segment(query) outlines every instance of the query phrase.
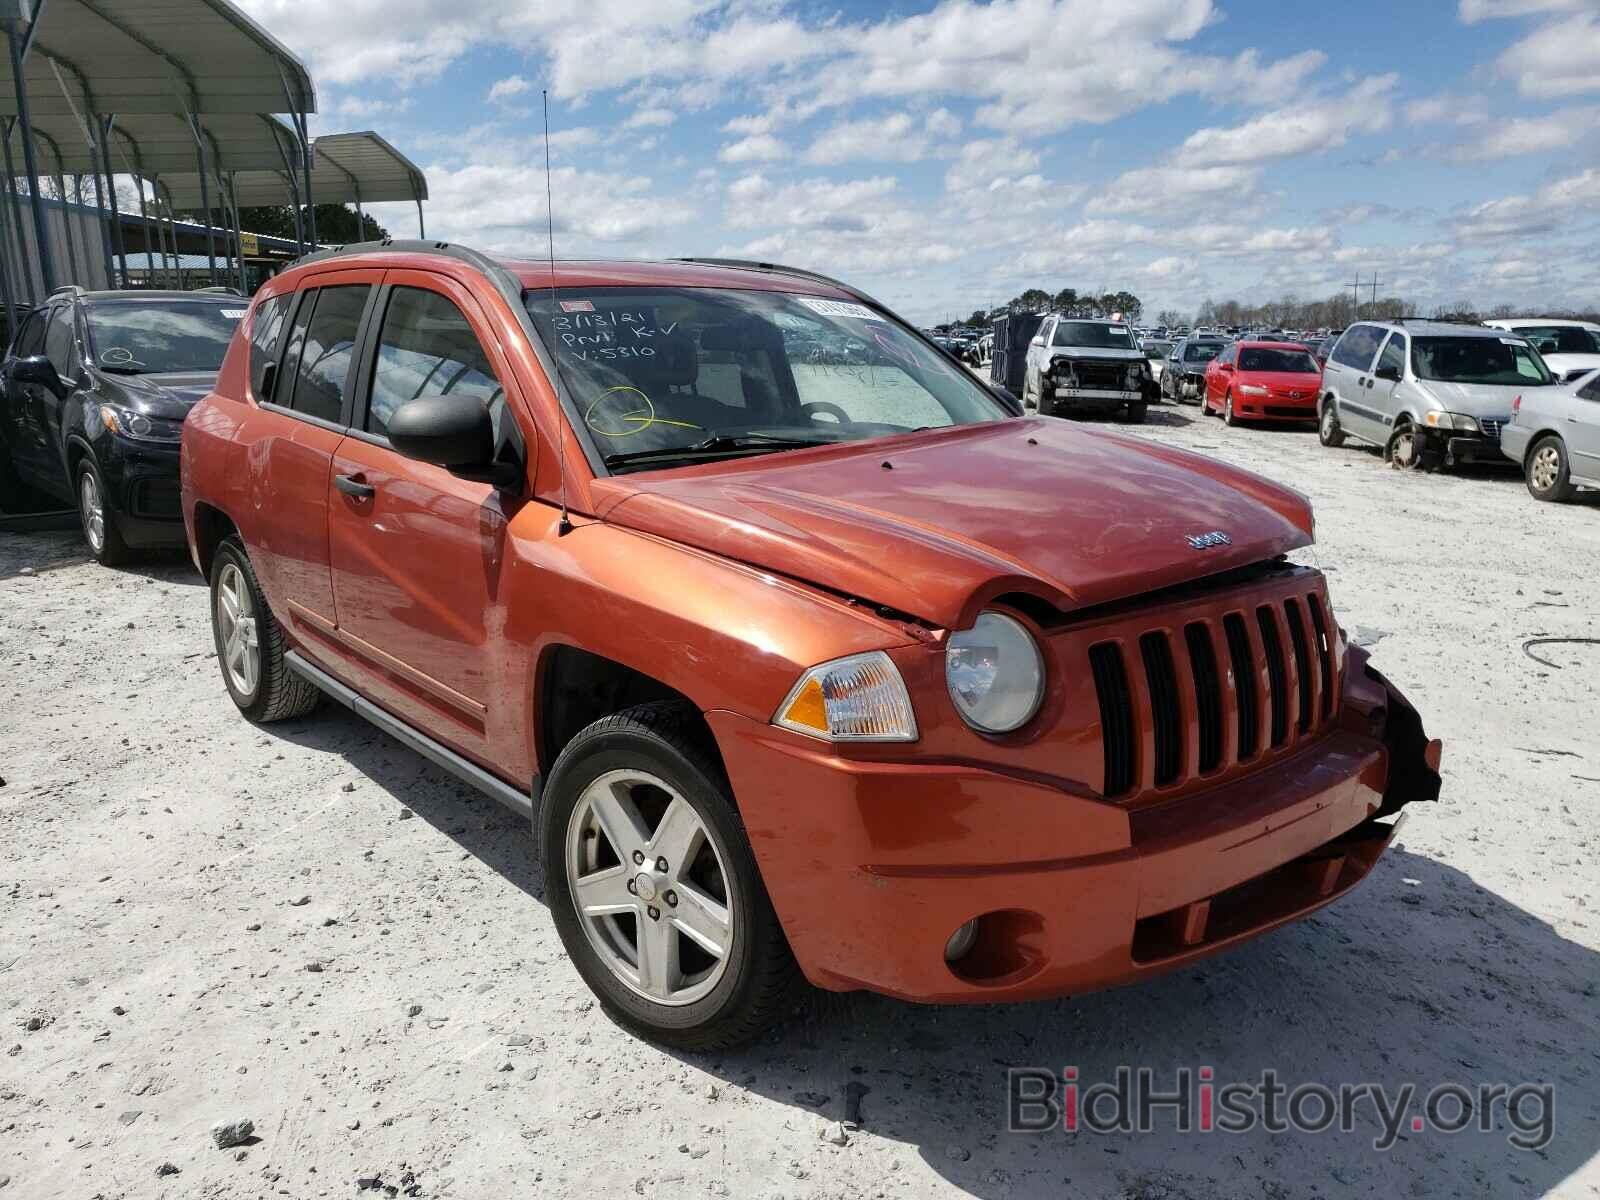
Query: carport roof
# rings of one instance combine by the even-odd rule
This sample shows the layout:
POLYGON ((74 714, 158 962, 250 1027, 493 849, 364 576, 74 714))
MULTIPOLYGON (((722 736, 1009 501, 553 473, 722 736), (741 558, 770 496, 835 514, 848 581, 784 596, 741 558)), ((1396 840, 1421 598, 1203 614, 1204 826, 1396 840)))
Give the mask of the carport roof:
MULTIPOLYGON (((364 131, 324 135, 313 139, 312 195, 318 203, 336 203, 427 200, 427 183, 423 172, 376 132, 364 131)), ((287 186, 279 163, 277 169, 240 171, 233 180, 241 206, 274 205, 288 203, 287 186)), ((178 208, 199 203, 198 175, 192 170, 193 154, 189 171, 162 177, 178 208)))
MULTIPOLYGON (((225 114, 315 112, 315 91, 309 74, 298 58, 227 0, 4 0, 0 15, 38 13, 38 30, 24 68, 33 118, 71 115, 72 104, 82 104, 86 93, 90 110, 104 114, 161 114, 182 111, 225 114), (56 80, 56 65, 74 92, 70 104, 56 80)), ((0 115, 14 115, 17 110, 10 59, 0 54, 0 115)))
MULTIPOLYGON (((113 173, 151 176, 188 175, 197 179, 196 147, 186 118, 173 112, 119 114, 114 122, 110 150, 113 173)), ((285 154, 291 163, 297 160, 298 142, 291 128, 276 118, 260 114, 214 113, 198 117, 204 135, 208 170, 230 171, 283 170, 285 154)), ((32 123, 39 149, 40 173, 50 176, 57 168, 57 147, 63 172, 88 175, 100 170, 80 122, 70 114, 36 115, 32 123)), ((20 129, 13 128, 11 137, 20 146, 20 129)))

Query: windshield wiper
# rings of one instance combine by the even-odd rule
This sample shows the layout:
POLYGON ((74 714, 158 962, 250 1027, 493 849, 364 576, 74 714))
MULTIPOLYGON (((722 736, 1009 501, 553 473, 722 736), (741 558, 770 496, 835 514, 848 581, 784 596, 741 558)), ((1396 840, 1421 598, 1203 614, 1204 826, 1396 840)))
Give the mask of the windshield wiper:
POLYGON ((98 364, 98 369, 102 372, 121 375, 138 375, 146 373, 145 368, 141 367, 122 364, 98 364))
POLYGON ((777 435, 755 433, 738 435, 717 434, 692 444, 618 453, 606 456, 603 460, 608 468, 656 460, 699 456, 703 454, 716 454, 734 451, 771 449, 776 450, 823 446, 838 443, 823 439, 790 438, 777 435))

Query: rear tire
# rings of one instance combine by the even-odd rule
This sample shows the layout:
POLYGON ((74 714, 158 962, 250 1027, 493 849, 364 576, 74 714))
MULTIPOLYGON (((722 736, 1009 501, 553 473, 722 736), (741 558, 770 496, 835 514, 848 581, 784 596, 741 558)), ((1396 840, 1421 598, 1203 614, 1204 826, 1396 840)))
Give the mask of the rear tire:
POLYGON ((1334 399, 1330 398, 1325 402, 1319 424, 1319 440, 1324 447, 1339 448, 1345 444, 1346 436, 1338 420, 1337 405, 1334 399))
POLYGON ((1145 423, 1147 416, 1148 402, 1129 403, 1126 408, 1125 420, 1130 423, 1145 423))
POLYGON ((729 785, 706 745, 698 712, 679 701, 639 705, 590 724, 561 751, 544 787, 538 820, 548 904, 566 951, 610 1018, 640 1037, 685 1050, 720 1050, 752 1040, 780 1020, 795 1000, 802 978, 764 886, 729 785), (720 956, 700 951, 688 925, 705 919, 707 896, 726 919, 700 928, 723 940, 720 956), (667 832, 675 811, 677 828, 694 830, 688 838, 667 832), (581 887, 594 907, 581 913, 576 896, 581 887), (613 869, 626 894, 611 895, 613 869), (674 845, 694 848, 671 860, 674 845), (660 975, 648 969, 650 963, 667 963, 660 975))
POLYGON ((213 558, 210 579, 212 625, 219 663, 227 691, 242 714, 253 722, 262 724, 307 715, 317 706, 321 694, 313 684, 291 671, 284 659, 286 645, 283 632, 267 604, 243 544, 237 537, 229 536, 218 547, 213 558))
POLYGON ((1572 499, 1576 491, 1570 480, 1570 465, 1564 444, 1559 436, 1550 433, 1535 442, 1529 452, 1525 464, 1525 481, 1531 495, 1538 500, 1550 502, 1566 502, 1572 499))

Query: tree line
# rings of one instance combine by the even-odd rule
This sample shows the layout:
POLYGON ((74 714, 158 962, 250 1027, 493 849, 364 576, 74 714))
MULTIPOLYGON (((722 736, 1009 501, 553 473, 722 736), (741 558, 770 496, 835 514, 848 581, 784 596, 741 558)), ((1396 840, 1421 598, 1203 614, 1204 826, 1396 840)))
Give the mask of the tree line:
POLYGON ((1118 313, 1123 320, 1136 321, 1143 312, 1143 303, 1137 296, 1124 290, 1099 294, 1081 293, 1068 286, 1053 293, 1041 288, 1028 288, 1006 303, 989 309, 977 309, 959 325, 987 329, 996 319, 1015 313, 1058 312, 1072 317, 1106 318, 1118 313))

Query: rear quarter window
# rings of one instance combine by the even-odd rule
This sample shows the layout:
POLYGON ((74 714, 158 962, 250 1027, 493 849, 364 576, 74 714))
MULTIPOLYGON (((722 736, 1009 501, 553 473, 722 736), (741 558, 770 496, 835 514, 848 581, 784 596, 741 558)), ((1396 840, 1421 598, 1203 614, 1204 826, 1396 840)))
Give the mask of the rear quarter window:
POLYGON ((286 315, 293 292, 267 297, 258 306, 251 325, 249 362, 251 391, 256 400, 266 400, 271 398, 264 393, 265 370, 268 365, 277 362, 286 315))

